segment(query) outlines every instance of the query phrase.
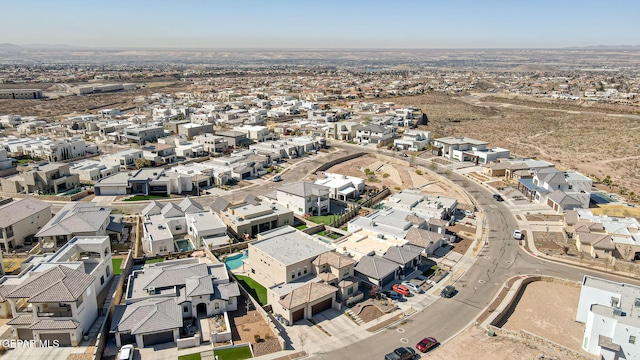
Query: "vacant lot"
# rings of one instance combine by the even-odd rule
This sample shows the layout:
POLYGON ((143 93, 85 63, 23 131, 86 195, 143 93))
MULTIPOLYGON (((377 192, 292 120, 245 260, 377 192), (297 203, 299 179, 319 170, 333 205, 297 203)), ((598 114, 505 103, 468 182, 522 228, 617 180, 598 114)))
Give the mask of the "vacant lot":
MULTIPOLYGON (((602 179, 609 175, 617 183, 637 194, 640 187, 640 169, 637 164, 640 160, 636 147, 638 142, 640 125, 637 119, 601 114, 591 113, 600 110, 584 107, 590 113, 577 113, 573 108, 565 110, 562 103, 553 103, 560 111, 543 109, 552 105, 538 106, 538 102, 519 100, 519 104, 526 104, 532 107, 506 107, 499 104, 488 105, 484 103, 474 105, 445 94, 431 93, 419 96, 395 98, 396 104, 417 106, 429 117, 429 124, 425 129, 432 130, 434 138, 445 136, 466 136, 489 141, 491 148, 496 146, 510 149, 513 154, 541 159, 553 162, 562 167, 575 169, 589 175, 602 179)), ((632 109, 616 108, 615 110, 633 114, 632 109)))
MULTIPOLYGON (((580 351, 583 326, 574 321, 578 302, 580 289, 576 287, 548 282, 539 281, 530 284, 527 288, 515 311, 510 318, 504 328, 517 331, 522 329, 543 337, 577 351, 580 351), (545 302, 540 302, 540 298, 544 298, 545 302)), ((567 355, 550 348, 523 340, 502 336, 488 337, 486 330, 478 327, 471 327, 449 342, 423 357, 431 359, 487 360, 500 359, 540 359, 539 355, 545 355, 545 358, 568 359, 567 355)))

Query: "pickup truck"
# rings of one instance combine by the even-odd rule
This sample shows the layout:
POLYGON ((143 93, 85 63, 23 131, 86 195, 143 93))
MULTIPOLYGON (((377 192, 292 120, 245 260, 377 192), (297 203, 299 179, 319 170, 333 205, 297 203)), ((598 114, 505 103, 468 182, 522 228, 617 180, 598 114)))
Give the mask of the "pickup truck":
POLYGON ((401 347, 394 350, 394 351, 390 353, 385 355, 385 360, 412 360, 418 358, 418 354, 415 351, 415 350, 409 347, 401 347))

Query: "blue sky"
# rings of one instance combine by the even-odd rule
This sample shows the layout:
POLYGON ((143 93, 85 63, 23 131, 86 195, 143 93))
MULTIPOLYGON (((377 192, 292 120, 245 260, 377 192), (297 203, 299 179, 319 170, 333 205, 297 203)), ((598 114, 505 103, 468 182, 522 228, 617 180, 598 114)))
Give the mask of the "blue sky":
POLYGON ((105 0, 99 1, 34 0, 30 1, 1 1, 3 30, 0 34, 0 43, 29 44, 65 44, 96 47, 179 48, 534 48, 603 45, 640 45, 640 0, 605 1, 519 0, 506 1, 476 0, 405 1, 399 0, 377 1, 330 0, 312 1, 245 0, 229 1, 179 1, 105 0))

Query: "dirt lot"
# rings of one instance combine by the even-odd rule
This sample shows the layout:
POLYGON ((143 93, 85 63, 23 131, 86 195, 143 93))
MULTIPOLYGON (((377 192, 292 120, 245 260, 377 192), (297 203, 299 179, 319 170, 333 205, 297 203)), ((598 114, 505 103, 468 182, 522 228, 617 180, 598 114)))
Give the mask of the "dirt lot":
POLYGON ((503 327, 515 331, 525 330, 576 351, 581 351, 584 325, 576 322, 575 319, 580 292, 580 288, 562 284, 539 281, 528 284, 526 289, 514 312, 503 327))
POLYGON ((366 169, 374 173, 375 178, 374 182, 368 181, 367 184, 381 187, 386 186, 390 188, 392 192, 396 192, 400 189, 417 188, 425 186, 422 191, 426 194, 452 196, 456 196, 459 203, 466 204, 467 200, 456 188, 442 181, 442 179, 425 171, 420 174, 416 172, 416 168, 385 162, 378 159, 372 156, 365 156, 354 159, 336 165, 327 170, 327 172, 336 173, 364 178, 368 177, 365 173, 366 169))
POLYGON ((534 241, 538 249, 543 252, 550 255, 560 255, 565 254, 565 250, 572 253, 574 252, 575 246, 572 242, 565 242, 563 234, 560 232, 556 232, 534 231, 533 234, 534 241))
MULTIPOLYGON (((268 354, 282 350, 277 340, 274 336, 267 324, 256 310, 251 310, 247 312, 245 306, 238 306, 238 310, 230 314, 229 318, 231 323, 232 330, 232 337, 235 342, 250 342, 253 347, 255 355, 259 356, 268 354), (255 335, 259 336, 261 340, 256 343, 255 335)), ((239 299, 238 304, 245 304, 245 299, 239 299)))
MULTIPOLYGON (((429 118, 429 123, 426 129, 432 131, 432 138, 447 136, 467 136, 488 141, 491 147, 503 147, 511 150, 512 154, 537 158, 555 163, 564 168, 572 168, 589 175, 602 179, 609 174, 614 182, 638 193, 640 186, 640 157, 634 147, 638 139, 637 131, 640 127, 635 119, 592 113, 599 110, 587 107, 576 107, 586 112, 577 113, 573 107, 565 109, 565 103, 560 102, 541 106, 540 103, 520 98, 517 104, 530 106, 530 108, 523 107, 505 106, 497 102, 493 104, 459 99, 446 94, 430 93, 418 96, 394 98, 395 104, 415 106, 421 109, 429 118)), ((622 113, 634 113, 630 107, 614 109, 622 113)))
MULTIPOLYGON (((580 288, 559 284, 539 281, 530 284, 527 288, 515 311, 510 318, 504 328, 517 331, 523 329, 537 335, 542 335, 546 338, 574 350, 579 351, 583 333, 582 326, 574 321, 580 292, 580 288), (538 300, 543 297, 547 300, 544 303, 538 300)), ((502 336, 488 337, 486 331, 477 327, 470 327, 451 341, 422 357, 430 359, 492 360, 497 359, 540 359, 539 355, 544 355, 548 358, 568 359, 566 354, 562 354, 552 349, 526 341, 502 336)))

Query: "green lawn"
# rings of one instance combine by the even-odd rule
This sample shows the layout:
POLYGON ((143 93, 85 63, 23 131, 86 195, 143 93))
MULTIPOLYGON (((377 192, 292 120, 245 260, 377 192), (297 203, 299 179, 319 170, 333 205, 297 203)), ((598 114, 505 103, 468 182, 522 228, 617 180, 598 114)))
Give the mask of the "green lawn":
POLYGON ((196 354, 192 354, 180 356, 179 355, 178 360, 201 360, 201 355, 198 353, 194 353, 196 354))
POLYGON ((248 291, 251 296, 255 299, 263 306, 267 304, 267 292, 265 287, 258 283, 254 280, 246 276, 237 275, 236 277, 239 283, 248 291))
POLYGON ((213 350, 214 354, 218 360, 243 360, 252 358, 251 351, 247 345, 242 347, 232 348, 217 350, 213 350))
POLYGON ((120 268, 123 261, 123 258, 112 258, 113 273, 114 275, 118 275, 122 272, 121 268, 120 268))
POLYGON ((318 235, 330 238, 335 240, 336 239, 340 238, 342 235, 331 232, 322 231, 318 233, 318 235))
POLYGON ((307 228, 308 226, 305 224, 300 224, 302 225, 297 225, 295 228, 299 230, 303 230, 307 228))
POLYGON ((126 201, 139 201, 144 200, 161 199, 168 198, 168 196, 166 195, 136 195, 129 198, 123 200, 126 201))
POLYGON ((339 215, 326 215, 324 216, 312 216, 307 219, 311 221, 318 224, 323 224, 328 225, 339 218, 339 215))
POLYGON ((164 258, 157 258, 155 259, 146 260, 145 263, 146 264, 151 264, 161 262, 165 261, 164 260, 164 258))

